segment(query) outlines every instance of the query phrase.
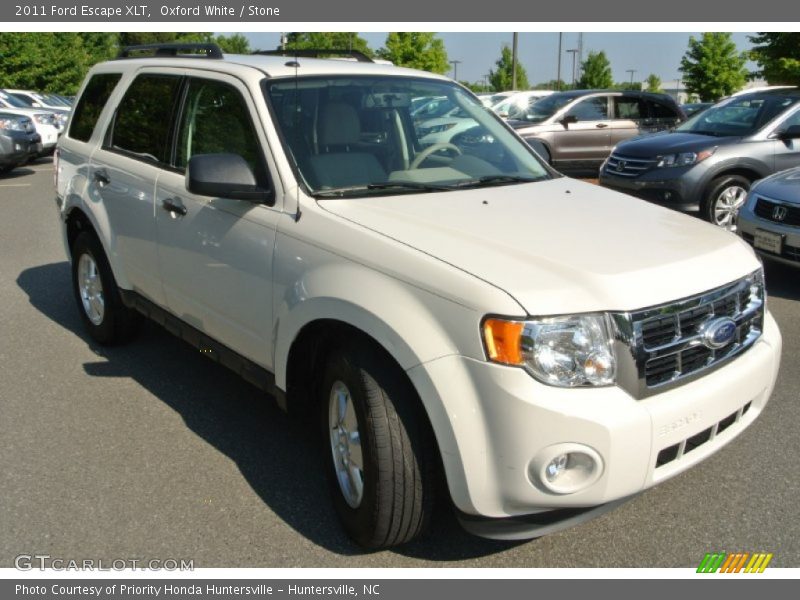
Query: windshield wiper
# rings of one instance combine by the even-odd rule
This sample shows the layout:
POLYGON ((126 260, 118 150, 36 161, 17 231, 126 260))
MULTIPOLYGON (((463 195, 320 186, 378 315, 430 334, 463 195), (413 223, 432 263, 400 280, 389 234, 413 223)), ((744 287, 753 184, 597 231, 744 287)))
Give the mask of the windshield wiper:
POLYGON ((450 190, 452 186, 437 185, 418 182, 401 182, 388 182, 372 183, 363 185, 344 187, 320 191, 313 194, 316 197, 328 198, 329 197, 343 197, 347 194, 354 193, 365 193, 374 190, 403 190, 429 192, 450 190))
POLYGON ((528 183, 541 181, 551 178, 547 175, 536 177, 511 175, 503 174, 494 174, 488 175, 475 179, 457 183, 452 187, 477 187, 511 183, 528 183))

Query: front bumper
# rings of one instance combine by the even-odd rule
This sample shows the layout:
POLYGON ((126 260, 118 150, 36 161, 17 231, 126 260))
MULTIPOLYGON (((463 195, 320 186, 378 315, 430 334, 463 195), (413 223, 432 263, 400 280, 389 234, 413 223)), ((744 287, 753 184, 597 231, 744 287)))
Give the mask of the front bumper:
POLYGON ((501 366, 459 356, 443 357, 407 371, 425 403, 436 433, 453 501, 461 512, 478 517, 505 519, 560 509, 598 507, 626 499, 693 466, 726 445, 754 421, 767 403, 777 376, 782 339, 772 316, 767 313, 762 337, 740 357, 698 379, 638 401, 618 387, 568 389, 549 387, 538 382, 521 369, 501 366), (594 450, 602 461, 600 476, 589 486, 574 493, 555 493, 538 483, 532 465, 550 448, 577 444, 594 450), (677 445, 683 452, 664 463, 664 454, 677 445), (699 436, 710 430, 710 439, 696 444, 699 436))
POLYGON ((737 229, 740 236, 763 258, 782 263, 793 267, 800 268, 800 227, 791 226, 758 217, 749 205, 740 211, 737 222, 737 229), (783 240, 780 254, 778 254, 754 247, 754 240, 757 229, 765 230, 780 235, 783 240))
POLYGON ((699 210, 701 200, 699 191, 701 187, 691 167, 666 169, 655 169, 647 171, 636 177, 627 177, 616 175, 607 169, 604 163, 600 170, 599 182, 602 186, 610 188, 671 209, 687 212, 699 210))
POLYGON ((41 139, 37 133, 30 133, 19 131, 5 131, 0 137, 0 163, 8 165, 14 165, 23 163, 40 152, 42 148, 41 139))

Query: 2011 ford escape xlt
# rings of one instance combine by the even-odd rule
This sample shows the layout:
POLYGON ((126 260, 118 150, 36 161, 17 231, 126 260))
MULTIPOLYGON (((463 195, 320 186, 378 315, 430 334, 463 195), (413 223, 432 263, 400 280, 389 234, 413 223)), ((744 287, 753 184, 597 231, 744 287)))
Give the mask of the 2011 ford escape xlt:
POLYGON ((702 461, 740 434, 764 409, 776 379, 782 339, 766 305, 762 268, 749 246, 731 234, 686 216, 559 175, 469 91, 441 76, 369 62, 291 56, 224 56, 216 47, 165 45, 142 57, 135 50, 91 69, 57 153, 57 203, 79 311, 91 337, 104 344, 128 340, 142 312, 274 395, 283 408, 305 416, 321 431, 334 503, 348 533, 366 548, 405 543, 425 530, 442 474, 462 524, 473 533, 496 538, 532 538, 585 520, 702 461), (423 146, 410 111, 415 98, 447 97, 473 124, 447 141, 423 146))

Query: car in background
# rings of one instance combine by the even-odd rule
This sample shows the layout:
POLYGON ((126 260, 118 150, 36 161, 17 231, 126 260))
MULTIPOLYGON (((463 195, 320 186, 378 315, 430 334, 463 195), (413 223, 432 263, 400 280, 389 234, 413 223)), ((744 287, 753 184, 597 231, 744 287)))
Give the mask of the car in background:
POLYGON ((63 101, 49 95, 45 95, 34 91, 10 89, 3 89, 2 92, 13 97, 26 106, 30 108, 44 109, 55 114, 58 120, 59 128, 63 129, 68 121, 71 110, 71 106, 65 105, 63 101))
POLYGON ((543 158, 559 170, 596 172, 616 144, 628 139, 669 129, 686 119, 683 112, 673 99, 666 95, 636 91, 575 90, 550 94, 531 105, 528 110, 509 123, 543 158))
POLYGON ((540 99, 553 93, 551 90, 530 90, 515 93, 493 105, 492 108, 501 118, 508 119, 516 119, 527 111, 532 104, 540 99))
POLYGON ((491 108, 517 92, 513 91, 505 91, 501 92, 490 92, 477 94, 477 96, 486 107, 491 108))
POLYGON ((37 132, 40 136, 42 145, 41 155, 52 154, 54 150, 59 137, 63 130, 56 115, 52 111, 36 108, 31 108, 26 106, 16 98, 0 90, 0 110, 6 113, 30 117, 33 122, 37 132))
POLYGON ((32 158, 38 155, 42 149, 40 136, 36 132, 33 122, 29 117, 5 112, 0 109, 0 174, 3 174, 27 162, 32 158))
POLYGON ((754 184, 739 214, 738 221, 738 234, 752 246, 761 257, 795 267, 800 267, 800 166, 777 173, 754 184))
POLYGON ((675 209, 685 211, 700 211, 701 216, 710 222, 730 230, 736 230, 738 213, 753 182, 779 171, 800 165, 800 88, 786 88, 761 91, 731 97, 696 115, 669 133, 623 142, 616 147, 600 171, 600 184, 675 209))
POLYGON ((687 118, 699 113, 714 105, 714 103, 710 102, 699 102, 695 103, 686 103, 681 105, 681 108, 685 114, 687 118))

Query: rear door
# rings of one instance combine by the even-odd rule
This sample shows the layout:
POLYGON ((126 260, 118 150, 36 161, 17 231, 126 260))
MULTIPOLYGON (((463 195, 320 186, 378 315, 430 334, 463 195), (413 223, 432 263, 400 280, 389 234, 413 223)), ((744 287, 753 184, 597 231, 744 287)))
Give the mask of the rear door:
POLYGON ((190 157, 199 154, 233 153, 245 157, 261 187, 273 189, 276 198, 281 196, 274 187, 263 148, 267 147, 261 123, 253 117, 256 113, 253 100, 247 87, 239 79, 221 74, 189 73, 186 80, 175 132, 175 144, 170 169, 161 173, 157 185, 155 211, 158 233, 160 270, 170 312, 242 355, 266 368, 272 368, 270 346, 272 314, 272 264, 276 225, 280 214, 279 208, 249 201, 193 195, 185 187, 185 173, 190 157))
MULTIPOLYGON (((794 167, 800 166, 800 139, 784 140, 775 139, 772 143, 774 148, 774 171, 780 171, 794 167)), ((800 125, 800 108, 796 108, 784 121, 775 127, 775 131, 781 131, 787 129, 792 126, 796 126, 800 125)))
POLYGON ((611 127, 611 139, 610 144, 612 148, 621 142, 636 136, 646 131, 648 124, 647 107, 644 102, 640 97, 633 95, 620 95, 613 97, 613 114, 614 118, 611 127))
POLYGON ((599 165, 610 152, 611 126, 609 99, 607 95, 585 97, 575 104, 565 113, 565 117, 573 117, 577 120, 565 127, 558 123, 554 124, 556 130, 553 135, 554 141, 552 159, 555 165, 576 166, 599 165))

